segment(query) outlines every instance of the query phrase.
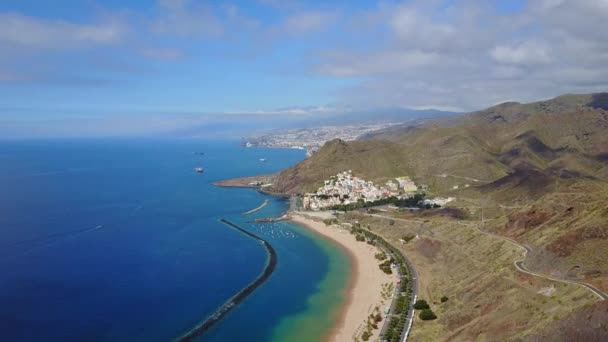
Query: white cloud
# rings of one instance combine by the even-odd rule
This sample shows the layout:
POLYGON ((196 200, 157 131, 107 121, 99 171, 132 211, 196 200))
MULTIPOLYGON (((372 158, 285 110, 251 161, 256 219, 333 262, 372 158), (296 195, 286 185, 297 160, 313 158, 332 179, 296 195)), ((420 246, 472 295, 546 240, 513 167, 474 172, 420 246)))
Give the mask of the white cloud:
POLYGON ((159 4, 161 15, 149 26, 153 33, 175 35, 188 38, 205 37, 220 37, 225 31, 225 27, 218 16, 208 4, 196 4, 186 0, 160 0, 159 4))
POLYGON ((608 87, 608 30, 604 29, 608 13, 608 0, 594 1, 561 0, 532 1, 519 12, 500 14, 486 3, 472 0, 452 3, 448 8, 443 1, 421 1, 413 0, 405 4, 384 5, 368 15, 376 26, 373 30, 375 34, 368 37, 353 29, 344 33, 356 32, 363 38, 354 44, 345 43, 318 53, 318 59, 314 67, 315 72, 334 77, 353 78, 352 85, 340 91, 337 102, 358 105, 387 105, 423 108, 435 106, 473 110, 488 106, 507 98, 524 102, 557 95, 568 92, 585 92, 606 91, 608 87))
POLYGON ((280 32, 290 34, 304 34, 313 32, 317 32, 324 29, 332 23, 337 18, 333 13, 321 12, 303 12, 287 17, 282 24, 277 28, 280 32))
POLYGON ((116 20, 106 20, 91 24, 78 24, 57 20, 45 20, 13 13, 0 13, 0 44, 7 45, 14 45, 27 48, 40 49, 71 48, 89 45, 102 45, 115 44, 123 40, 128 32, 127 26, 116 20))
POLYGON ((493 48, 490 53, 494 60, 501 63, 512 64, 527 65, 542 64, 550 62, 550 56, 547 48, 540 43, 528 42, 520 44, 507 46, 505 45, 500 45, 493 48))

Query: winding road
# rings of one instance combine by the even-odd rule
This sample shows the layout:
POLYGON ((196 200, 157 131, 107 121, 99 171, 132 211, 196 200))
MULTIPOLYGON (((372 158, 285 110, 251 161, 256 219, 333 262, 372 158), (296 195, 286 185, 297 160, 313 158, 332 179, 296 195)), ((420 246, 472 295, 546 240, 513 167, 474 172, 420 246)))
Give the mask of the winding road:
MULTIPOLYGON (((595 295, 601 300, 608 300, 608 295, 599 289, 590 284, 574 280, 563 279, 540 273, 530 271, 524 267, 524 262, 528 254, 532 251, 530 247, 519 243, 513 239, 492 233, 481 230, 478 224, 466 223, 460 221, 456 223, 458 224, 471 227, 475 229, 480 233, 509 242, 524 250, 523 259, 514 261, 514 265, 518 271, 531 275, 554 281, 581 286, 592 292, 595 295)), ((371 216, 398 221, 413 223, 425 223, 424 221, 420 220, 403 219, 377 214, 371 214, 371 216)))
POLYGON ((517 260, 513 262, 518 271, 531 275, 554 281, 582 286, 590 291, 600 298, 600 300, 608 300, 608 295, 597 288, 589 284, 582 282, 574 280, 563 279, 540 273, 530 271, 524 267, 524 262, 528 254, 532 252, 531 248, 525 245, 519 243, 513 239, 492 233, 481 230, 478 225, 471 225, 472 227, 481 233, 489 236, 507 241, 523 249, 524 251, 522 260, 517 260))

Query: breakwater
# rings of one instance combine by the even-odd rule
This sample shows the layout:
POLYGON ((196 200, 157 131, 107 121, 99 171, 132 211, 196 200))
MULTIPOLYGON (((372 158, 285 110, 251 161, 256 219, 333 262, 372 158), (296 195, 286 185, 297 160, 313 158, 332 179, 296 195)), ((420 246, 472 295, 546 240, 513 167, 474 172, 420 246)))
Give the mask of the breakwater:
POLYGON ((220 321, 227 313, 244 300, 257 288, 267 280, 276 268, 277 260, 277 255, 272 245, 262 238, 248 231, 225 219, 220 219, 221 222, 258 241, 265 247, 268 256, 266 264, 264 269, 256 279, 229 299, 212 314, 185 334, 175 340, 182 342, 189 341, 193 341, 207 331, 216 323, 220 321))
POLYGON ((242 213, 242 215, 248 215, 258 211, 262 209, 268 205, 269 201, 269 200, 266 199, 261 205, 253 209, 246 212, 242 213))

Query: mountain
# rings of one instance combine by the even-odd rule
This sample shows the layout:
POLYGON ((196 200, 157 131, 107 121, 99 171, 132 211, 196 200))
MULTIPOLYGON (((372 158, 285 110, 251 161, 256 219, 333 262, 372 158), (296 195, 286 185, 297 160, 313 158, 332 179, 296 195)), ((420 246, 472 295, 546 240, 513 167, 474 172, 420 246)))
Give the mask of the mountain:
POLYGON ((366 179, 382 182, 396 176, 409 175, 418 183, 427 184, 431 195, 451 196, 476 203, 483 201, 488 207, 486 215, 496 214, 488 228, 535 247, 530 259, 536 269, 584 278, 608 291, 608 253, 608 209, 606 199, 608 192, 608 93, 581 95, 563 95, 550 100, 526 104, 510 102, 456 117, 394 127, 366 136, 364 140, 349 142, 338 140, 328 142, 312 157, 279 173, 272 190, 284 193, 300 193, 313 190, 332 175, 347 169, 366 179), (604 250, 603 257, 596 252, 604 250))
MULTIPOLYGON (((312 191, 332 175, 345 170, 369 180, 381 182, 396 176, 408 175, 418 183, 428 185, 429 196, 449 196, 457 199, 448 206, 463 213, 458 220, 433 218, 442 215, 442 211, 422 213, 400 213, 420 222, 428 222, 429 229, 420 231, 429 235, 436 248, 445 249, 447 259, 426 265, 433 260, 424 254, 423 240, 409 250, 416 259, 419 252, 423 254, 416 267, 420 267, 427 296, 436 291, 451 292, 460 301, 444 308, 434 326, 419 325, 418 331, 432 332, 448 340, 454 336, 503 336, 516 336, 520 330, 509 322, 519 319, 521 310, 540 316, 528 340, 568 341, 572 337, 606 337, 606 305, 599 302, 584 307, 577 303, 562 303, 560 297, 549 296, 549 300, 560 303, 560 314, 544 312, 539 307, 548 300, 529 283, 540 279, 516 272, 514 276, 493 264, 505 260, 512 267, 513 258, 503 256, 514 252, 520 258, 520 250, 504 243, 490 248, 487 241, 466 227, 479 226, 485 231, 509 238, 529 248, 524 263, 526 269, 559 278, 588 284, 606 293, 608 286, 608 93, 577 95, 571 94, 544 101, 525 104, 510 102, 459 116, 402 124, 368 134, 358 141, 347 142, 335 140, 326 143, 316 154, 279 174, 273 185, 273 191, 292 194, 312 191), (471 268, 484 270, 473 281, 449 272, 471 268), (488 286, 484 291, 471 292, 468 287, 446 286, 445 279, 460 279, 473 288, 488 286), (598 324, 581 329, 580 323, 589 320, 598 324), (497 259, 486 259, 498 250, 505 252, 497 259), (477 304, 481 311, 469 308, 469 300, 477 304), (432 275, 443 267, 445 275, 432 275), (484 257, 474 253, 489 249, 484 257), (510 309, 494 311, 496 305, 510 309), (455 253, 459 249, 467 253, 455 253)), ((388 228, 374 227, 399 236, 389 224, 388 228)), ((359 214, 358 220, 371 220, 372 216, 359 214)), ((582 295, 571 300, 582 300, 582 295)))
POLYGON ((372 178, 386 178, 394 174, 383 175, 383 170, 406 172, 418 180, 431 185, 438 192, 447 190, 443 181, 453 176, 468 177, 472 182, 487 184, 480 189, 488 191, 508 188, 512 186, 527 187, 530 192, 540 196, 551 188, 552 180, 576 178, 603 179, 608 178, 608 115, 607 109, 608 93, 586 95, 564 95, 551 100, 527 104, 507 103, 457 117, 392 127, 366 136, 362 141, 347 143, 332 141, 315 156, 284 172, 276 188, 288 192, 298 192, 322 181, 328 172, 343 168, 348 168, 372 178), (359 162, 371 158, 384 166, 378 171, 374 163, 359 162), (339 162, 328 165, 328 159, 338 158, 339 162), (443 174, 450 177, 436 177, 443 174))

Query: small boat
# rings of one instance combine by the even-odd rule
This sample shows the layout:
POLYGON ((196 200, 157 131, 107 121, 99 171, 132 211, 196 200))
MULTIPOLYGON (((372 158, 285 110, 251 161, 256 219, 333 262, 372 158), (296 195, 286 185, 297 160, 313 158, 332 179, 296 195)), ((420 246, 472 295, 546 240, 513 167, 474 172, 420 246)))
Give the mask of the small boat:
POLYGON ((262 162, 266 162, 266 159, 264 158, 260 158, 259 161, 262 162))
POLYGON ((204 172, 204 168, 200 167, 197 167, 193 170, 196 170, 194 171, 198 173, 202 173, 204 172))

